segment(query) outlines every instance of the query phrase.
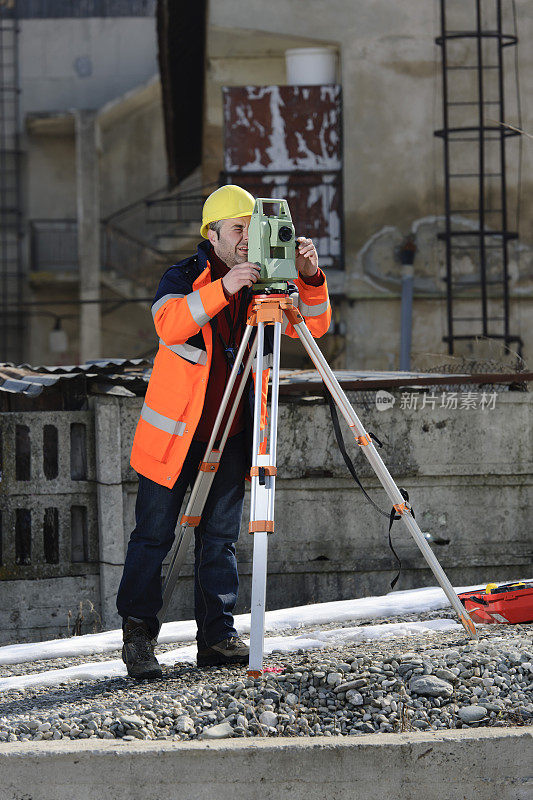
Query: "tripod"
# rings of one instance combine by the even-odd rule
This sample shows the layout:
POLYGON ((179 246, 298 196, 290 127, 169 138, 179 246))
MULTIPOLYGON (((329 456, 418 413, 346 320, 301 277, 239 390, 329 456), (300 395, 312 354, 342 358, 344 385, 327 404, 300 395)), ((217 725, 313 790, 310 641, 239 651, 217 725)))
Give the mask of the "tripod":
POLYGON ((274 518, 280 354, 281 336, 284 317, 293 327, 328 389, 390 499, 396 513, 404 522, 464 627, 472 638, 477 638, 476 628, 463 606, 414 518, 410 505, 404 498, 378 453, 369 434, 365 430, 288 293, 255 295, 252 313, 248 319, 241 343, 225 390, 209 442, 180 525, 180 531, 163 587, 163 604, 158 616, 160 624, 164 620, 194 528, 198 525, 241 397, 254 360, 256 364, 251 477, 251 502, 249 532, 254 536, 252 582, 249 675, 256 677, 262 675, 267 568, 268 536, 274 532, 274 518), (261 418, 264 363, 264 334, 266 325, 274 325, 269 435, 261 441, 261 418), (228 420, 217 450, 213 447, 254 326, 257 330, 228 420))

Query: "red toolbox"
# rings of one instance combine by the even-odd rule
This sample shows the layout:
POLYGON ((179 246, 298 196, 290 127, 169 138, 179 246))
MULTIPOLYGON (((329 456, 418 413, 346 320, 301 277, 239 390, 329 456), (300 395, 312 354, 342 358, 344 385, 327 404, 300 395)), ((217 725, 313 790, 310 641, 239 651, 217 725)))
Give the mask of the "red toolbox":
POLYGON ((488 624, 512 624, 533 622, 533 581, 500 585, 489 584, 485 590, 472 591, 459 594, 458 596, 474 622, 488 624))

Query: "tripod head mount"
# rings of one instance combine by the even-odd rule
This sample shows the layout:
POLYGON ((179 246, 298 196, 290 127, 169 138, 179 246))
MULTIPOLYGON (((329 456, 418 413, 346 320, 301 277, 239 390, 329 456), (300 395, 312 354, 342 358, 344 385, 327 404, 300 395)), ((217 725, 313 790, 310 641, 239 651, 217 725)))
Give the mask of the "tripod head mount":
POLYGON ((260 276, 253 288, 254 294, 286 293, 288 289, 287 283, 297 278, 297 270, 295 264, 296 247, 295 232, 287 201, 283 199, 257 198, 254 207, 248 231, 248 260, 260 266, 260 276), (266 212, 265 205, 271 206, 271 213, 266 212))

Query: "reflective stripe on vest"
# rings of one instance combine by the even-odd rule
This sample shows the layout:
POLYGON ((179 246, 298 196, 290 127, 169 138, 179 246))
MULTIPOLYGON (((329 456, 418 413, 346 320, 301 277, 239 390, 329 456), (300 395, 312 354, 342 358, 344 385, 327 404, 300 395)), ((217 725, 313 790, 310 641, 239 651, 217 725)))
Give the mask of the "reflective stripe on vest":
POLYGON ((172 419, 161 414, 152 409, 144 403, 141 413, 141 418, 153 426, 165 432, 178 436, 182 436, 185 432, 186 426, 185 422, 172 419))
POLYGON ((180 294, 167 294, 162 297, 153 304, 151 309, 153 318, 155 319, 155 315, 158 310, 170 299, 178 298, 182 298, 186 295, 180 294))
MULTIPOLYGON (((263 355, 263 370, 265 370, 273 367, 273 354, 263 355)), ((252 368, 254 375, 257 373, 258 367, 258 361, 257 356, 253 359, 252 368)))
POLYGON ((168 345, 161 339, 159 339, 159 343, 191 363, 203 365, 207 365, 207 352, 188 344, 168 345))
POLYGON ((208 323, 210 319, 210 317, 205 311, 201 298, 199 290, 196 290, 186 296, 186 300, 188 304, 191 315, 198 326, 202 327, 208 323))
POLYGON ((298 302, 298 307, 301 313, 305 317, 314 317, 319 316, 325 312, 326 312, 329 306, 329 300, 319 304, 315 305, 308 305, 302 302, 301 298, 298 302))

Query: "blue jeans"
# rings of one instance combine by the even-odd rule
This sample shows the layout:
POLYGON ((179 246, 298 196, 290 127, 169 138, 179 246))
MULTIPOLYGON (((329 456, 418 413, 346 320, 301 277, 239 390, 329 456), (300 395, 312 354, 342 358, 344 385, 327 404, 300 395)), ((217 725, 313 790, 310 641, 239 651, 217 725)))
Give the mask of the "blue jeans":
MULTIPOLYGON (((201 522, 195 529, 194 599, 198 647, 206 647, 236 634, 233 619, 239 584, 235 547, 240 528, 244 495, 244 481, 248 466, 245 449, 245 435, 241 433, 228 439, 203 512, 201 522)), ((122 578, 117 597, 118 612, 124 619, 129 616, 146 621, 153 635, 157 635, 159 627, 156 615, 162 606, 161 565, 174 541, 176 524, 187 488, 193 485, 207 445, 193 440, 177 481, 171 490, 140 475, 136 506, 136 526, 130 537, 122 578)))

